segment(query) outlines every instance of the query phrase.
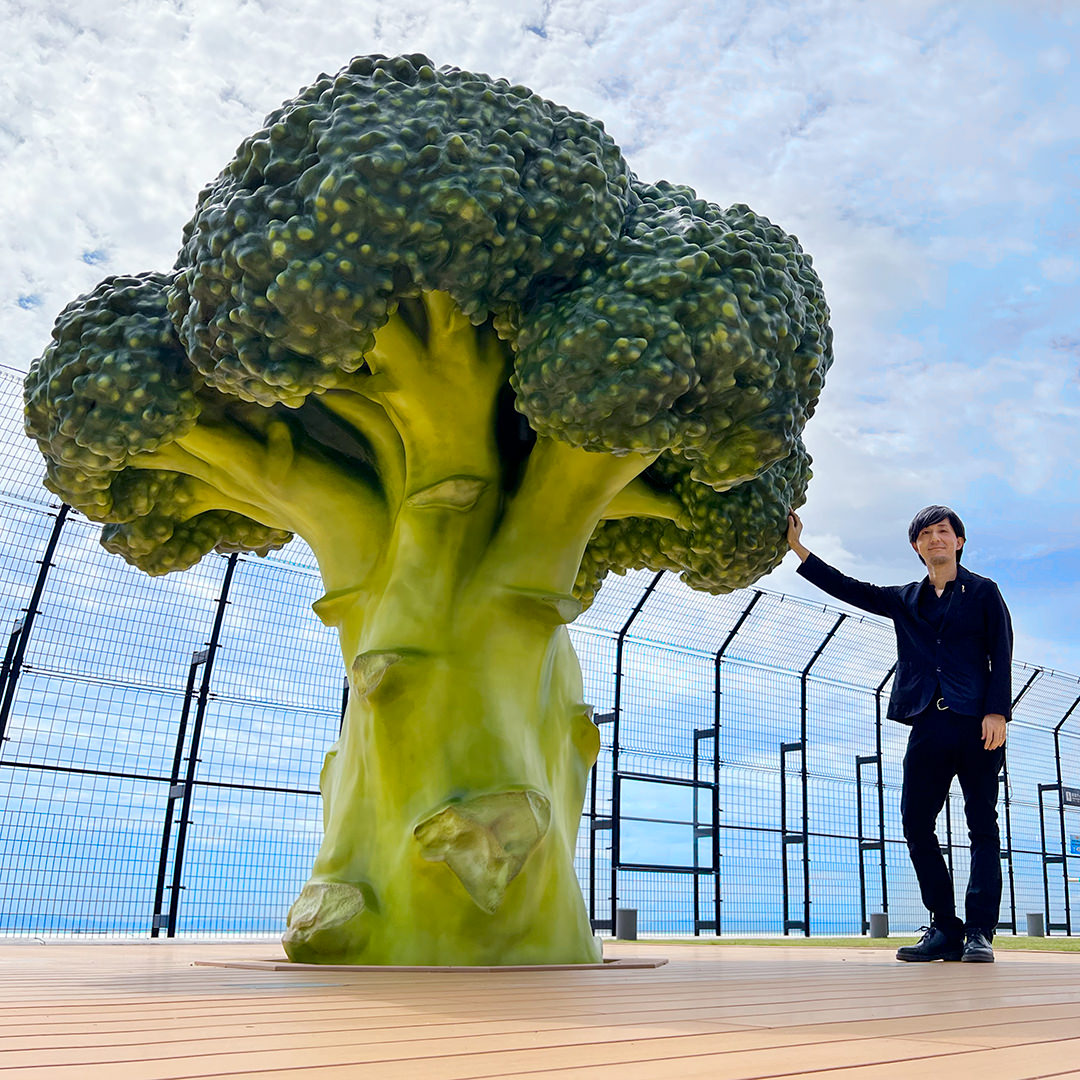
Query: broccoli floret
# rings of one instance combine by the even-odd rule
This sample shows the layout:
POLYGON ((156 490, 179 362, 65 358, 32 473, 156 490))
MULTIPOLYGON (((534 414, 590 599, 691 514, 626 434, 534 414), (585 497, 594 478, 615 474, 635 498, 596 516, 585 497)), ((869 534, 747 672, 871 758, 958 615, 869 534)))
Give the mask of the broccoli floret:
POLYGON ((604 453, 666 449, 691 462, 693 478, 720 490, 750 479, 787 454, 812 411, 831 360, 831 337, 821 284, 796 240, 740 204, 725 211, 696 198, 690 189, 663 184, 652 187, 634 183, 641 201, 628 217, 624 235, 602 262, 583 271, 578 286, 537 304, 523 315, 513 380, 522 409, 537 432, 604 453))
POLYGON ((102 534, 103 545, 152 575, 188 568, 210 551, 252 550, 262 554, 287 542, 292 536, 228 510, 204 511, 205 493, 191 476, 141 465, 155 459, 194 430, 204 406, 203 380, 191 366, 175 332, 167 307, 166 291, 173 278, 160 273, 106 278, 93 292, 68 305, 57 319, 52 343, 26 377, 26 429, 46 455, 46 487, 92 519, 108 523, 102 534))
POLYGON ((163 515, 148 515, 126 525, 112 524, 104 526, 101 543, 106 550, 120 555, 128 562, 153 577, 189 568, 199 562, 211 550, 222 552, 253 552, 261 556, 281 547, 293 538, 290 533, 265 527, 241 515, 226 511, 205 511, 186 521, 178 521, 163 515))
POLYGON ((543 100, 527 88, 452 68, 435 69, 425 56, 391 58, 360 57, 333 78, 326 76, 267 118, 264 128, 242 143, 233 162, 201 195, 177 264, 173 309, 192 362, 215 387, 248 400, 297 406, 310 391, 341 386, 343 375, 361 368, 377 332, 401 299, 436 290, 448 293, 464 314, 478 323, 526 299, 539 279, 570 280, 584 258, 602 255, 618 238, 630 198, 630 172, 610 137, 591 119, 543 100))
POLYGON ((342 736, 321 773, 326 833, 310 881, 291 911, 285 947, 294 959, 363 963, 526 963, 595 960, 599 955, 572 866, 581 800, 598 745, 566 627, 608 572, 643 566, 674 571, 693 587, 718 593, 752 583, 783 555, 787 511, 803 502, 810 464, 800 441, 833 355, 822 284, 796 240, 740 204, 723 211, 682 186, 637 181, 600 124, 505 81, 433 64, 425 57, 361 57, 277 109, 200 196, 172 273, 111 278, 60 314, 52 343, 26 377, 26 427, 45 455, 47 486, 104 526, 103 545, 152 575, 187 568, 211 550, 266 552, 299 533, 312 547, 327 591, 314 608, 338 632, 351 690, 342 736))
MULTIPOLYGON (((132 455, 155 450, 192 429, 200 412, 196 392, 201 381, 176 337, 164 298, 172 278, 157 273, 138 276, 108 277, 89 294, 69 304, 58 317, 50 346, 32 368, 26 380, 26 429, 51 462, 82 472, 93 491, 92 476, 121 468, 132 455)), ((67 472, 65 481, 80 487, 74 473, 67 472)))

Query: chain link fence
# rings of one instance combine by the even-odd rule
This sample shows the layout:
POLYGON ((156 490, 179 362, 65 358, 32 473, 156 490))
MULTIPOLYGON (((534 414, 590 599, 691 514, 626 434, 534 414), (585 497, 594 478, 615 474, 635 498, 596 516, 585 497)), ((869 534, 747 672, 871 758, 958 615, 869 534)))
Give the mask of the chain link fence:
MULTIPOLYGON (((212 555, 186 573, 151 580, 98 546, 99 527, 57 503, 40 484, 40 458, 21 430, 21 374, 0 368, 0 928, 0 936, 280 934, 289 905, 304 883, 321 837, 318 771, 340 728, 345 683, 336 639, 310 611, 322 588, 312 554, 300 540, 266 558, 212 555)), ((903 844, 899 816, 900 772, 906 728, 882 719, 895 657, 891 627, 877 619, 753 588, 718 597, 692 592, 669 575, 639 572, 609 579, 591 608, 571 628, 603 745, 586 798, 576 854, 584 894, 598 932, 613 933, 619 908, 635 908, 642 934, 766 935, 866 933, 871 912, 887 913, 894 931, 910 931, 926 920, 903 844)), ((1018 662, 1014 672, 1015 710, 1000 801, 1005 888, 1001 932, 1024 932, 1026 913, 1042 914, 1050 933, 1073 933, 1080 850, 1080 678, 1018 662)), ((968 860, 962 799, 956 790, 942 815, 938 835, 962 884, 968 860)))

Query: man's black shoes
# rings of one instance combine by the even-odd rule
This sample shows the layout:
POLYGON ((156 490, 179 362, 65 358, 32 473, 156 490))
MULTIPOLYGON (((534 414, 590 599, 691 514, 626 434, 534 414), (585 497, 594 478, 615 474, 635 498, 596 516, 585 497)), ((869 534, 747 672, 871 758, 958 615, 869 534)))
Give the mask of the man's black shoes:
POLYGON ((989 939, 981 930, 968 929, 961 935, 959 931, 951 933, 934 923, 930 927, 924 927, 921 939, 914 945, 900 947, 896 954, 897 960, 912 962, 951 961, 960 961, 972 963, 993 963, 995 958, 989 939))
MULTIPOLYGON (((947 961, 960 961, 965 953, 964 942, 959 934, 949 934, 936 924, 921 929, 925 931, 919 942, 914 945, 899 947, 895 958, 902 961, 927 962, 940 960, 947 961)), ((978 936, 989 951, 991 960, 993 954, 982 935, 971 935, 971 937, 978 936)))
POLYGON ((966 931, 961 958, 962 962, 987 963, 993 963, 995 958, 992 947, 988 939, 981 931, 970 929, 966 931))

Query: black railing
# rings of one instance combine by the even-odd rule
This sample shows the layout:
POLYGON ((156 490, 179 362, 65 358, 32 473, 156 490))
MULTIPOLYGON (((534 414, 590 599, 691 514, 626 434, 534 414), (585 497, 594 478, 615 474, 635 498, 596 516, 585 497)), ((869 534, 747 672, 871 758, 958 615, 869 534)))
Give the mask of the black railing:
MULTIPOLYGON (((212 556, 184 574, 150 580, 98 548, 95 526, 20 480, 36 451, 16 433, 0 466, 0 729, 0 934, 274 932, 309 871, 320 836, 319 767, 338 733, 349 698, 336 640, 309 611, 321 588, 310 553, 290 548, 270 559, 212 556)), ((897 933, 925 920, 900 836, 898 805, 904 729, 882 719, 882 697, 894 660, 890 628, 875 620, 755 589, 713 598, 689 591, 667 576, 640 572, 612 580, 572 630, 602 741, 579 840, 579 866, 590 915, 599 931, 614 930, 616 907, 637 907, 641 931, 697 934, 866 932, 870 905, 879 903, 897 933)), ((1003 869, 1009 874, 1002 928, 1016 932, 1019 912, 1043 911, 1049 932, 1072 934, 1080 809, 1080 682, 1076 677, 1017 663, 1017 697, 1002 788, 1003 869)), ((966 835, 953 833, 956 794, 942 813, 943 848, 958 874, 966 869, 966 835)))

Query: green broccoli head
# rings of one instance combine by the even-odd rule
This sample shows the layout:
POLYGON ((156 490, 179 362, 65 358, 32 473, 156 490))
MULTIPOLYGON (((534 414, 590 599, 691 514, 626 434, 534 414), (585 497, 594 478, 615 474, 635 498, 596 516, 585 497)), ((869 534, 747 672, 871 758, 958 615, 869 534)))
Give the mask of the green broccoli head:
POLYGON ((725 210, 696 198, 692 190, 667 184, 635 186, 640 202, 628 216, 619 242, 581 274, 575 287, 539 301, 523 312, 513 381, 523 411, 536 431, 591 450, 615 454, 663 449, 686 459, 694 479, 720 490, 748 480, 792 452, 797 436, 812 413, 832 358, 828 313, 819 279, 797 241, 741 204, 725 210))
POLYGON ((153 575, 190 566, 210 550, 268 550, 286 543, 292 537, 234 513, 202 513, 194 480, 188 476, 166 470, 131 467, 132 459, 153 454, 188 435, 197 424, 206 398, 200 375, 190 366, 169 317, 166 296, 171 276, 152 274, 107 278, 90 293, 67 306, 56 321, 51 345, 33 366, 25 381, 25 420, 27 433, 36 440, 46 460, 45 487, 94 520, 108 523, 101 542, 153 575))
MULTIPOLYGON (((642 482, 664 507, 632 499, 595 530, 578 585, 587 596, 602 571, 645 565, 676 570, 694 587, 720 591, 746 584, 773 566, 782 551, 786 511, 801 501, 810 469, 799 440, 833 356, 822 285, 796 239, 740 204, 724 210, 673 184, 638 182, 600 124, 500 79, 433 65, 425 56, 357 58, 335 76, 324 76, 272 114, 200 196, 172 273, 110 278, 61 313, 52 343, 27 377, 27 430, 46 454, 48 487, 106 526, 105 544, 153 574, 188 565, 206 551, 279 546, 293 529, 337 552, 334 523, 349 520, 373 528, 368 567, 399 548, 387 534, 407 506, 474 506, 457 489, 502 499, 490 520, 504 523, 532 481, 543 494, 617 490, 649 464, 642 482), (529 466, 535 457, 580 471, 560 489, 529 466)), ((550 539, 576 553, 603 513, 600 507, 574 536, 550 539)))
POLYGON ((201 410, 199 377, 190 365, 173 329, 165 298, 171 276, 150 274, 106 278, 90 293, 69 304, 58 316, 49 346, 25 379, 25 423, 27 434, 36 440, 46 460, 46 486, 77 509, 99 521, 124 521, 149 512, 149 504, 136 493, 150 491, 150 480, 126 469, 133 456, 155 452, 193 430, 201 410))
POLYGON ((662 455, 643 476, 657 491, 673 493, 683 509, 678 522, 645 518, 631 518, 601 522, 590 539, 574 588, 575 596, 590 605, 607 572, 625 573, 629 568, 674 571, 691 588, 717 594, 745 587, 776 567, 788 549, 785 538, 788 510, 802 506, 810 474, 810 458, 798 438, 789 454, 753 479, 719 492, 695 479, 686 461, 673 455, 662 455))
POLYGON ((374 336, 400 301, 430 290, 445 291, 474 322, 512 309, 540 289, 575 278, 583 261, 600 257, 616 242, 633 198, 627 164, 599 124, 506 82, 452 68, 435 69, 425 56, 358 58, 334 77, 325 76, 267 118, 264 128, 242 143, 232 164, 201 194, 194 218, 187 227, 171 301, 177 326, 193 363, 213 386, 247 400, 298 406, 309 392, 338 386, 344 376, 361 368, 374 336))
POLYGON ((132 455, 153 451, 189 432, 201 412, 197 393, 201 380, 192 369, 174 331, 166 303, 166 292, 172 277, 160 274, 108 277, 91 292, 68 305, 57 318, 49 347, 32 368, 25 382, 26 433, 36 440, 50 462, 67 470, 66 481, 79 488, 78 472, 92 488, 98 482, 90 478, 122 469, 132 455))

